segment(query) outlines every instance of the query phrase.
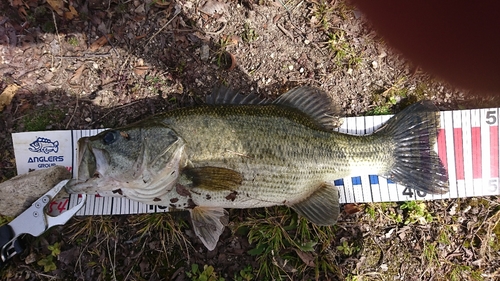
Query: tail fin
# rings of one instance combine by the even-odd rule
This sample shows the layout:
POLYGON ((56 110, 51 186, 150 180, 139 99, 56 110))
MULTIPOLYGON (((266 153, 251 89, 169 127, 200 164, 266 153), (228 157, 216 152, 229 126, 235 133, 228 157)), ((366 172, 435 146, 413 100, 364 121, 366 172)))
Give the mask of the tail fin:
POLYGON ((400 183, 409 188, 435 194, 443 194, 449 191, 447 172, 440 159, 434 149, 437 137, 437 129, 440 124, 438 110, 432 102, 428 101, 422 101, 410 106, 390 119, 377 133, 391 136, 395 147, 393 154, 394 162, 389 171, 388 177, 396 182, 400 183))

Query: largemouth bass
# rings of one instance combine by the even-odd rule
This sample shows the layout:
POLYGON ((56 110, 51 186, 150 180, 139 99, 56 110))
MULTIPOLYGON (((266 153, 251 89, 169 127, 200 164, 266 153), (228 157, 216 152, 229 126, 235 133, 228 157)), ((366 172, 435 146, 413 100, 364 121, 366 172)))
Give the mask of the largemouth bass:
POLYGON ((410 188, 431 193, 444 193, 449 190, 446 170, 434 150, 439 122, 437 108, 429 101, 416 103, 390 119, 381 129, 369 136, 353 136, 332 131, 339 125, 339 112, 326 93, 310 87, 301 87, 290 91, 274 101, 259 100, 255 97, 236 94, 227 89, 221 89, 210 96, 208 105, 180 109, 158 115, 125 127, 105 131, 95 136, 81 138, 78 145, 79 155, 78 178, 67 184, 69 193, 98 193, 102 195, 121 196, 149 204, 161 205, 190 211, 194 231, 209 250, 214 249, 227 221, 225 208, 251 208, 287 205, 316 225, 334 225, 339 215, 339 193, 331 181, 351 175, 375 174, 387 177, 410 188))

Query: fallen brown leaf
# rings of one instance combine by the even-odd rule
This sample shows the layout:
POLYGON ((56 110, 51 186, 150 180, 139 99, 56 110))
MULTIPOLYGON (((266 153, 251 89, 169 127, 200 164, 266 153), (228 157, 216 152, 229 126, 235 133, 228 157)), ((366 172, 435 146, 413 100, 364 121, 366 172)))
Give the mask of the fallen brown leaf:
POLYGON ((201 12, 211 16, 215 14, 222 14, 227 11, 227 4, 222 2, 212 0, 208 0, 205 4, 200 7, 199 9, 201 12))
POLYGON ((64 15, 66 19, 71 20, 77 16, 78 16, 78 12, 76 10, 73 6, 69 6, 69 12, 65 12, 64 15))
POLYGON ((298 249, 294 249, 297 254, 302 261, 308 266, 313 267, 315 267, 314 258, 313 254, 308 252, 304 252, 298 249))
POLYGON ((167 7, 171 5, 171 2, 169 1, 164 0, 160 0, 158 1, 154 1, 154 5, 160 7, 167 7))
POLYGON ((85 68, 85 64, 82 64, 74 73, 70 79, 70 83, 78 83, 82 75, 83 71, 85 68))
POLYGON ((11 3, 12 6, 15 7, 19 7, 24 5, 23 1, 21 0, 12 0, 11 3))
POLYGON ((63 10, 64 6, 64 4, 63 0, 47 0, 47 2, 54 10, 59 16, 63 16, 64 12, 63 10))
POLYGON ((350 204, 344 204, 344 211, 348 214, 352 214, 360 212, 361 210, 357 204, 348 203, 350 204))
POLYGON ((135 66, 134 68, 134 72, 136 75, 140 75, 141 76, 145 74, 148 69, 149 71, 149 67, 147 66, 135 66))
POLYGON ((19 103, 20 105, 17 110, 20 114, 24 114, 27 110, 31 110, 33 106, 32 105, 29 101, 29 100, 22 98, 24 99, 20 99, 19 103))
POLYGON ((113 35, 111 34, 107 34, 106 36, 102 36, 92 43, 89 48, 90 51, 96 51, 100 48, 108 43, 108 39, 111 39, 113 35))
POLYGON ((222 38, 228 45, 236 45, 242 41, 240 36, 235 35, 223 35, 222 38))
POLYGON ((12 85, 8 85, 0 95, 0 112, 3 111, 4 107, 10 104, 16 92, 20 87, 20 86, 13 84, 12 85))

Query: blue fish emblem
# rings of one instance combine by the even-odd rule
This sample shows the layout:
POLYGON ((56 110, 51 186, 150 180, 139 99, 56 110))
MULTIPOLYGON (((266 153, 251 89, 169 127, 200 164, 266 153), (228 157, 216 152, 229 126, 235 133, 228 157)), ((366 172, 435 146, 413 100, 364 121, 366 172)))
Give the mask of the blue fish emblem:
POLYGON ((59 148, 59 142, 57 141, 52 142, 50 139, 46 138, 38 137, 35 141, 30 144, 29 150, 32 152, 38 152, 48 154, 52 152, 57 153, 59 148))

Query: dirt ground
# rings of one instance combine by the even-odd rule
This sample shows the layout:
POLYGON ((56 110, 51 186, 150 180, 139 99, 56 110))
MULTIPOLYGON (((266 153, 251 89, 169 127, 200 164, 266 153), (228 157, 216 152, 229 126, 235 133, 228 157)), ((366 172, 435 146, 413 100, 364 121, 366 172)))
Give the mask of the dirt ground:
MULTIPOLYGON (((20 86, 12 100, 1 112, 0 133, 0 179, 5 180, 15 175, 15 163, 10 133, 23 131, 114 127, 140 120, 159 112, 200 103, 215 86, 224 84, 242 92, 273 98, 298 85, 310 85, 323 89, 339 103, 347 116, 396 112, 416 100, 431 99, 441 110, 500 106, 500 101, 493 97, 476 97, 473 92, 453 88, 409 63, 374 32, 357 9, 342 2, 245 0, 239 1, 199 1, 51 0, 14 0, 0 2, 0 91, 11 85, 20 86)), ((500 199, 494 197, 424 202, 423 207, 399 203, 348 205, 337 226, 330 228, 306 227, 316 242, 311 249, 298 249, 284 242, 277 252, 255 251, 258 230, 278 224, 292 225, 297 216, 282 208, 231 211, 231 224, 224 233, 219 246, 211 253, 193 236, 186 214, 73 218, 66 226, 54 228, 40 238, 30 239, 27 250, 0 272, 4 280, 221 280, 267 280, 271 279, 316 280, 499 280, 500 199), (415 209, 425 218, 424 222, 411 219, 415 209)), ((280 235, 306 235, 297 229, 280 228, 280 235)))

